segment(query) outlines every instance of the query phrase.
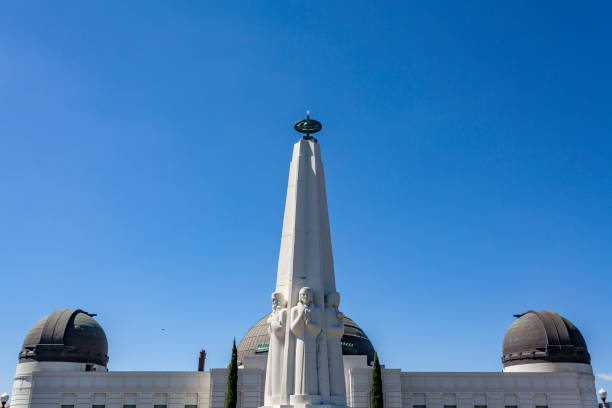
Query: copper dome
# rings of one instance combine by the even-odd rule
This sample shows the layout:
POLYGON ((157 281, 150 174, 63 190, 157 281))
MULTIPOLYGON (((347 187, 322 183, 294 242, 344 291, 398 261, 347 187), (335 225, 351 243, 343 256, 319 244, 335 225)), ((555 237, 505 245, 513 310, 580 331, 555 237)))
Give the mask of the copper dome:
MULTIPOLYGON (((373 360, 375 351, 372 344, 363 330, 351 319, 344 315, 343 321, 345 326, 345 332, 341 339, 343 355, 366 355, 369 365, 373 360)), ((267 355, 268 351, 270 336, 267 330, 267 319, 269 315, 266 315, 258 320, 256 324, 249 329, 238 345, 238 360, 242 362, 243 356, 258 354, 267 355)))
POLYGON ((571 322, 554 311, 540 310, 536 311, 529 311, 521 315, 517 315, 518 319, 511 324, 504 337, 502 361, 505 367, 521 364, 548 362, 566 362, 590 364, 590 358, 585 340, 580 332, 571 322))
POLYGON ((108 345, 106 336, 103 329, 93 318, 94 314, 89 314, 79 309, 57 309, 37 322, 26 335, 19 357, 19 362, 41 361, 89 363, 106 366, 108 361, 108 345))

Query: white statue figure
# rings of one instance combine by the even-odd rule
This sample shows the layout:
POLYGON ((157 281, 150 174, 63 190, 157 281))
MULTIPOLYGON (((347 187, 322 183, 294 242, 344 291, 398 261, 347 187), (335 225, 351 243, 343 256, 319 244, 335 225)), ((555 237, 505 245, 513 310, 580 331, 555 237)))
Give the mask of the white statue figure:
MULTIPOLYGON (((275 372, 280 373, 282 369, 282 356, 284 348, 285 330, 286 328, 287 302, 281 292, 274 292, 271 297, 273 310, 267 320, 270 337, 269 351, 267 362, 267 373, 275 372)), ((265 400, 268 405, 278 404, 281 393, 281 375, 269 377, 271 381, 266 381, 265 400)))
POLYGON ((325 318, 326 322, 327 345, 330 385, 330 392, 333 402, 337 403, 346 401, 346 394, 344 376, 344 371, 341 342, 341 338, 344 333, 343 315, 338 309, 340 298, 340 294, 336 292, 332 292, 326 296, 325 318))
POLYGON ((299 292, 299 303, 291 309, 291 331, 294 335, 296 340, 295 347, 295 376, 294 395, 314 395, 318 394, 317 355, 317 338, 321 331, 320 322, 320 309, 313 304, 313 291, 308 287, 302 287, 299 292))

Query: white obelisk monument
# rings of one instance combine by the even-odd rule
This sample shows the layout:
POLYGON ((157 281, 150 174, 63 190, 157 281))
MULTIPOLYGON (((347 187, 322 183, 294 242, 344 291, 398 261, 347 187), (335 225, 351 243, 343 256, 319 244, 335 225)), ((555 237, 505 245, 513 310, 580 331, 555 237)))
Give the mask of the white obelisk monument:
POLYGON ((342 314, 338 311, 339 295, 336 290, 324 176, 319 143, 310 134, 322 129, 320 123, 308 117, 296 124, 295 129, 306 135, 295 144, 290 168, 277 277, 276 289, 272 296, 273 311, 268 320, 271 337, 268 355, 265 389, 265 407, 293 406, 303 408, 313 405, 346 406, 345 385, 341 345, 340 341, 344 328, 342 314))

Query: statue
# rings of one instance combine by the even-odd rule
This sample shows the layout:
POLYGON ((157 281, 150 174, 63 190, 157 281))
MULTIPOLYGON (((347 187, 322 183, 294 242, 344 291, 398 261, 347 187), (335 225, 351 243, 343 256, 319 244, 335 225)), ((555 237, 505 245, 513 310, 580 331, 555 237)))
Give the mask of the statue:
POLYGON ((313 304, 313 292, 311 288, 307 287, 302 287, 299 292, 299 303, 291 309, 291 324, 290 328, 296 339, 295 346, 295 382, 293 394, 301 396, 318 394, 317 353, 317 338, 321 332, 320 321, 320 309, 313 304))
MULTIPOLYGON (((287 309, 286 311, 287 302, 281 292, 274 292, 271 297, 273 310, 267 320, 270 337, 269 351, 267 362, 267 373, 280 373, 282 369, 282 355, 284 348, 286 321, 287 309)), ((281 393, 281 375, 270 377, 272 381, 266 381, 265 400, 267 405, 278 404, 281 393)))
POLYGON ((330 386, 330 391, 332 402, 337 403, 344 404, 346 400, 346 393, 344 377, 344 371, 341 342, 341 338, 344 333, 343 313, 339 312, 338 308, 340 300, 340 294, 336 292, 332 292, 326 296, 325 318, 326 322, 327 346, 330 386))

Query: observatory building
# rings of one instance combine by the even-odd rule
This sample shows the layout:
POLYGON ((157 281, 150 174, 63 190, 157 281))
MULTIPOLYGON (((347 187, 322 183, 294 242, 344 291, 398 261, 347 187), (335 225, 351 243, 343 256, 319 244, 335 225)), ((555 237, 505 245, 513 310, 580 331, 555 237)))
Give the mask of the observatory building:
MULTIPOLYGON (((294 146, 290 168, 276 283, 272 296, 272 311, 256 321, 239 343, 238 408, 299 408, 370 407, 371 365, 376 347, 357 323, 341 312, 340 288, 336 288, 320 145, 312 135, 321 129, 320 123, 308 117, 294 126, 303 135, 294 146)), ((93 315, 79 309, 58 309, 36 322, 25 336, 18 360, 12 393, 11 408, 224 408, 227 389, 227 368, 204 369, 202 360, 199 371, 168 372, 109 371, 109 353, 106 334, 93 315)), ((596 408, 597 404, 594 380, 587 344, 579 330, 567 318, 549 310, 532 310, 516 317, 503 338, 499 372, 410 372, 389 368, 382 369, 385 408, 596 408)))

